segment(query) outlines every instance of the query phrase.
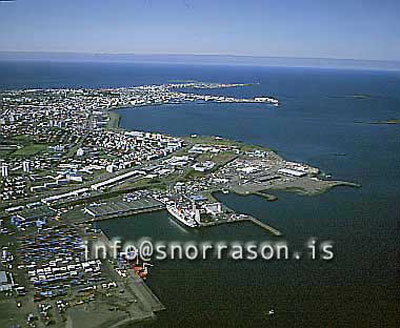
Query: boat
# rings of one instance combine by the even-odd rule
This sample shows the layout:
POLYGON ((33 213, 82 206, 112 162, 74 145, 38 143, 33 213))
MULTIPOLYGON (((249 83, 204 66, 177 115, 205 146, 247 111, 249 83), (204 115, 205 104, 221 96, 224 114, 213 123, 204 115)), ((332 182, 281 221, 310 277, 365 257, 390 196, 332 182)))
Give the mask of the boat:
POLYGON ((147 266, 143 265, 140 265, 138 264, 133 266, 134 271, 138 276, 144 280, 146 280, 148 276, 149 272, 148 271, 147 266))
POLYGON ((147 262, 143 262, 139 260, 138 254, 135 252, 128 252, 126 253, 120 253, 120 257, 119 255, 118 260, 119 268, 123 267, 122 266, 122 263, 127 263, 129 267, 133 269, 136 275, 143 279, 144 280, 146 280, 149 274, 148 266, 153 266, 153 265, 147 262))
POLYGON ((169 213, 170 214, 179 222, 191 228, 195 228, 199 225, 198 222, 196 222, 195 218, 198 218, 199 214, 198 210, 192 211, 183 209, 175 204, 171 205, 168 205, 166 208, 169 213))

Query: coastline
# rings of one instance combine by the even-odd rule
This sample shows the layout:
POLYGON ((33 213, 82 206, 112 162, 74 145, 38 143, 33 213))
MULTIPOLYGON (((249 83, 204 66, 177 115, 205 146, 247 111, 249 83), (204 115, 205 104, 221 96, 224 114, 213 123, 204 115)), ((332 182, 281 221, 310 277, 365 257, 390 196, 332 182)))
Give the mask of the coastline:
MULTIPOLYGON (((284 185, 277 187, 265 188, 252 192, 244 191, 237 189, 231 190, 235 193, 242 196, 254 195, 262 197, 268 201, 276 201, 277 197, 269 192, 280 191, 295 193, 307 196, 316 196, 325 193, 334 188, 341 186, 345 187, 360 188, 361 184, 346 181, 332 180, 317 180, 318 185, 311 188, 309 184, 288 185, 284 185)), ((193 140, 191 136, 176 136, 184 139, 187 142, 192 144, 197 142, 204 144, 215 144, 218 140, 218 144, 227 145, 235 145, 247 150, 262 150, 272 152, 277 159, 284 161, 285 159, 275 150, 264 146, 248 144, 241 141, 234 140, 212 136, 198 136, 193 140)), ((119 109, 110 109, 106 111, 110 118, 109 120, 115 127, 113 129, 123 131, 131 131, 121 127, 122 115, 116 112, 119 109)), ((214 190, 207 194, 216 200, 212 195, 213 193, 222 192, 222 188, 218 190, 214 190)))
MULTIPOLYGON (((278 198, 269 192, 280 191, 291 192, 309 196, 315 196, 326 192, 333 188, 339 186, 360 187, 360 185, 344 181, 308 180, 300 181, 302 179, 290 181, 290 178, 286 183, 268 188, 264 186, 252 186, 248 188, 239 185, 235 187, 230 188, 231 191, 241 196, 253 195, 264 198, 268 201, 274 201, 278 198)), ((125 282, 120 282, 129 293, 133 293, 144 306, 145 312, 141 313, 136 313, 136 316, 122 317, 106 323, 111 327, 120 327, 124 325, 145 320, 151 320, 155 318, 155 313, 166 309, 158 298, 141 278, 131 270, 128 270, 128 275, 125 282)), ((218 144, 228 146, 236 146, 242 151, 268 151, 278 161, 286 161, 277 152, 263 146, 253 145, 238 141, 210 136, 197 136, 193 138, 185 135, 183 138, 188 144, 192 146, 198 143, 203 144, 218 144)), ((109 118, 107 125, 108 129, 123 133, 130 130, 121 127, 121 116, 115 108, 105 110, 109 118)), ((271 233, 276 237, 283 236, 281 231, 249 215, 244 219, 236 222, 248 221, 271 233)), ((109 251, 111 242, 106 233, 100 228, 101 234, 99 239, 103 240, 109 251)), ((224 189, 220 188, 204 193, 209 201, 219 201, 214 197, 213 193, 222 191, 224 189)), ((151 184, 145 184, 141 189, 151 188, 151 184)), ((216 225, 211 223, 203 225, 204 227, 216 225)), ((229 161, 221 165, 226 165, 229 161)))

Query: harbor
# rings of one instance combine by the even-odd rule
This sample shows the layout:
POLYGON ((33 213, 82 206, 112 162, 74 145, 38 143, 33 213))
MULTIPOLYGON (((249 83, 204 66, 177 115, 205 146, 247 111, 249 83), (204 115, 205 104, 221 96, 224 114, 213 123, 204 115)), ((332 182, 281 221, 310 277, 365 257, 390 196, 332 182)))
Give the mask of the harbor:
POLYGON ((236 214, 231 210, 221 204, 225 209, 229 211, 230 215, 229 215, 217 220, 204 222, 198 216, 197 220, 193 217, 197 214, 191 214, 190 211, 181 212, 174 206, 166 206, 162 204, 155 205, 157 206, 137 208, 117 213, 99 216, 96 216, 80 223, 88 223, 109 220, 120 218, 127 218, 138 215, 166 210, 168 212, 171 219, 184 226, 190 228, 195 228, 199 229, 203 228, 232 223, 250 222, 275 236, 281 236, 282 234, 279 230, 267 224, 252 216, 244 214, 236 214))
POLYGON ((115 201, 99 204, 95 207, 85 208, 85 211, 93 217, 86 222, 109 220, 122 217, 129 217, 142 214, 166 210, 169 214, 169 217, 178 223, 191 229, 195 228, 199 229, 207 227, 211 227, 224 224, 246 222, 250 222, 277 237, 283 235, 280 231, 268 224, 263 222, 251 215, 237 213, 225 205, 219 202, 210 193, 208 201, 198 207, 193 201, 185 206, 171 201, 164 203, 148 196, 144 199, 137 199, 128 203, 120 201, 115 201), (207 220, 203 219, 207 216, 207 220))
MULTIPOLYGON (((124 286, 130 293, 136 297, 135 303, 139 303, 143 309, 147 312, 146 317, 150 313, 155 313, 166 309, 159 299, 154 293, 146 284, 142 278, 135 272, 133 268, 126 268, 126 276, 120 274, 120 275, 124 281, 124 286)), ((102 244, 106 246, 106 250, 110 259, 113 258, 114 247, 112 243, 105 233, 101 229, 98 236, 98 241, 102 244)), ((133 318, 136 320, 139 318, 133 318)))

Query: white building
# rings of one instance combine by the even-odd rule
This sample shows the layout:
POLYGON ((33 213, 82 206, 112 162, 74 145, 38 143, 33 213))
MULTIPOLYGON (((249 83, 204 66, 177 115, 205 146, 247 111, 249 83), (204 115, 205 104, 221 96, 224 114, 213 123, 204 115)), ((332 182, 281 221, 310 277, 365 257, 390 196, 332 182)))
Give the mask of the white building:
POLYGON ((204 161, 206 162, 197 163, 192 166, 193 169, 198 172, 204 172, 212 169, 213 167, 214 169, 215 163, 212 161, 204 161))
POLYGON ((76 156, 80 157, 84 155, 84 150, 81 148, 80 147, 77 151, 76 156))
POLYGON ((1 169, 2 178, 3 177, 8 177, 8 166, 4 165, 3 165, 1 169))
POLYGON ((28 161, 24 161, 23 164, 23 171, 26 173, 30 172, 30 163, 28 161))
POLYGON ((110 173, 111 173, 115 172, 117 168, 116 166, 111 164, 112 165, 107 165, 106 167, 106 171, 110 173))
POLYGON ((306 175, 306 172, 297 170, 282 168, 283 169, 279 169, 277 172, 280 174, 291 176, 297 177, 301 177, 306 175))
POLYGON ((13 283, 13 279, 11 273, 9 278, 7 274, 5 271, 0 271, 0 292, 2 291, 6 291, 11 290, 14 284, 13 283))
POLYGON ((210 214, 214 216, 215 216, 222 213, 222 204, 220 203, 213 203, 209 204, 205 204, 204 207, 205 211, 206 209, 206 213, 210 214))
POLYGON ((119 183, 129 178, 140 175, 146 175, 146 172, 135 170, 136 171, 131 171, 126 173, 107 180, 102 182, 91 185, 91 189, 94 190, 98 190, 103 188, 108 187, 114 184, 119 183))

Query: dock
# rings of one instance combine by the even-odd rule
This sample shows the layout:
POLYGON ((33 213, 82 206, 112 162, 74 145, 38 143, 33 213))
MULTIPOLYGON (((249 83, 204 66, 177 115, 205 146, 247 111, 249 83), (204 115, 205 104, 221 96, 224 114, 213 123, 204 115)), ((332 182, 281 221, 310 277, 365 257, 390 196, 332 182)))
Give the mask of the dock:
POLYGON ((239 219, 233 220, 223 220, 204 223, 201 223, 201 227, 208 227, 231 223, 250 222, 273 234, 275 236, 282 236, 282 233, 277 229, 263 222, 262 222, 254 217, 246 215, 245 217, 239 219))
POLYGON ((158 205, 156 206, 147 208, 137 209, 132 210, 105 216, 103 216, 95 217, 89 220, 85 221, 86 222, 104 221, 107 220, 120 218, 137 215, 142 214, 150 213, 158 211, 165 210, 165 206, 163 205, 158 205))
POLYGON ((133 282, 129 285, 132 289, 132 292, 139 298, 144 306, 153 313, 165 310, 165 307, 158 298, 141 278, 135 273, 133 269, 128 270, 129 278, 133 282))
MULTIPOLYGON (((165 306, 161 302, 159 299, 146 284, 143 279, 136 274, 133 269, 127 269, 128 277, 123 280, 125 289, 129 290, 130 293, 135 296, 140 303, 143 307, 146 313, 153 313, 165 310, 165 306)), ((109 256, 113 256, 112 244, 106 234, 101 230, 99 237, 99 241, 103 242, 106 247, 109 256)))
POLYGON ((282 236, 282 234, 280 231, 265 223, 260 221, 254 217, 250 216, 247 219, 247 221, 249 221, 258 226, 268 231, 274 235, 275 236, 282 236))

